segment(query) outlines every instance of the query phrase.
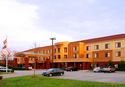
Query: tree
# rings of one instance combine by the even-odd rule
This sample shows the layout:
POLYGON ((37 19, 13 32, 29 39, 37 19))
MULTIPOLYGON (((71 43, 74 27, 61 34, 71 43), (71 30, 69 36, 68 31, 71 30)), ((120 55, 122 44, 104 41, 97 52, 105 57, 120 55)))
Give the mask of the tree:
POLYGON ((118 66, 118 70, 121 71, 125 71, 125 61, 121 60, 118 66))
POLYGON ((114 67, 113 66, 113 62, 111 60, 108 62, 108 66, 114 67))

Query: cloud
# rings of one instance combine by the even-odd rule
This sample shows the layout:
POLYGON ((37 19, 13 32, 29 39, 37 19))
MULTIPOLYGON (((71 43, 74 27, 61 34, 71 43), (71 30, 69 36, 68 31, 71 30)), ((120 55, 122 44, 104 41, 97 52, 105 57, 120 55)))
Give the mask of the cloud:
POLYGON ((116 3, 116 2, 101 0, 103 1, 95 0, 33 0, 0 0, 0 34, 1 48, 2 46, 2 42, 5 38, 6 34, 8 37, 8 44, 11 49, 22 50, 28 49, 33 47, 35 41, 40 46, 44 45, 48 45, 52 42, 48 39, 51 37, 55 37, 57 38, 56 42, 59 41, 65 41, 78 40, 82 39, 89 38, 114 34, 121 33, 125 32, 124 26, 125 24, 124 17, 125 14, 123 10, 124 6, 123 2, 120 2, 116 3))
POLYGON ((50 2, 47 1, 46 3, 41 3, 41 6, 44 6, 45 9, 42 11, 44 12, 41 17, 47 21, 41 21, 43 25, 43 26, 52 31, 56 31, 56 32, 60 33, 60 32, 64 34, 71 35, 71 36, 74 40, 78 40, 80 39, 98 37, 108 35, 116 34, 125 32, 124 27, 124 21, 121 21, 125 19, 124 16, 125 14, 123 10, 124 7, 123 2, 116 2, 102 0, 103 1, 95 0, 65 0, 61 1, 53 0, 49 0, 50 2), (118 14, 119 13, 121 14, 118 14))
MULTIPOLYGON (((37 43, 37 41, 39 42, 43 40, 49 39, 53 34, 52 35, 51 31, 47 31, 46 29, 41 26, 38 26, 37 23, 39 19, 40 16, 38 10, 39 12, 39 7, 36 5, 25 3, 18 2, 18 0, 0 0, 0 33, 1 41, 4 41, 6 34, 8 38, 8 45, 11 49, 16 50, 20 50, 29 49, 36 40, 37 43)), ((62 40, 67 39, 69 40, 68 35, 67 37, 64 35, 58 34, 55 32, 54 31, 54 35, 62 40)), ((1 43, 2 46, 2 42, 1 43)), ((42 42, 41 43, 42 45, 42 42)))
POLYGON ((0 17, 1 21, 0 19, 0 31, 1 37, 3 37, 7 35, 8 37, 8 41, 9 39, 11 43, 7 43, 9 44, 14 46, 14 45, 18 47, 17 45, 22 43, 21 42, 22 41, 24 40, 25 42, 27 38, 27 41, 29 37, 33 37, 28 35, 31 30, 35 27, 35 21, 37 21, 38 17, 37 11, 38 7, 34 5, 27 4, 23 4, 16 1, 18 0, 0 0, 0 13, 1 11, 0 17), (16 42, 20 42, 21 43, 14 43, 16 42))

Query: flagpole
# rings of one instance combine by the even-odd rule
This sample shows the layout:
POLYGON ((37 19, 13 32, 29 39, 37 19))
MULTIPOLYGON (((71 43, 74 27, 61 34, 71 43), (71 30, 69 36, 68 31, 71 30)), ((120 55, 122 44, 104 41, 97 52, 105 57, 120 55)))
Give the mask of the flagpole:
POLYGON ((7 48, 7 36, 6 38, 3 42, 3 46, 4 45, 2 49, 2 53, 5 57, 6 63, 6 74, 8 71, 8 61, 9 53, 10 53, 8 49, 7 48))
MULTIPOLYGON (((8 71, 8 55, 10 54, 6 54, 6 74, 8 71)), ((6 47, 6 51, 8 52, 7 47, 7 35, 6 37, 6 45, 5 43, 6 47)))

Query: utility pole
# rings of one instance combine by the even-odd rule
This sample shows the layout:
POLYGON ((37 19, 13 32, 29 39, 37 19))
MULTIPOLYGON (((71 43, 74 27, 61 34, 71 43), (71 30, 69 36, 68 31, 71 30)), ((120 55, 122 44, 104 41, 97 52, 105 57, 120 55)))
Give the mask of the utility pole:
MULTIPOLYGON (((35 74, 36 66, 36 56, 33 57, 35 57, 34 60, 34 76, 35 78, 35 74)), ((34 54, 36 54, 35 49, 36 51, 36 41, 34 44, 34 54)))
POLYGON ((54 50, 54 42, 53 44, 54 40, 57 40, 55 39, 57 38, 53 37, 49 39, 52 41, 52 69, 54 66, 53 62, 54 50))

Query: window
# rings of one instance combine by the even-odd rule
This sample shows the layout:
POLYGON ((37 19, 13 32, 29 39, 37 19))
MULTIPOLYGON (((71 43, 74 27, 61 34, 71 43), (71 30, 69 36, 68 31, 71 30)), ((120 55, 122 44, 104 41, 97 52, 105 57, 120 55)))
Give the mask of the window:
POLYGON ((64 58, 67 58, 67 55, 64 55, 64 58))
POLYGON ((73 48, 73 52, 77 52, 78 51, 78 47, 76 46, 74 47, 73 48))
POLYGON ((42 59, 45 60, 45 58, 42 59))
POLYGON ((60 48, 58 48, 58 53, 60 53, 60 48))
POLYGON ((49 59, 51 59, 50 55, 48 58, 49 59))
POLYGON ((99 48, 99 45, 95 45, 94 48, 96 50, 100 49, 99 48))
POLYGON ((90 54, 86 54, 86 58, 90 58, 90 54))
POLYGON ((43 54, 45 54, 45 50, 43 50, 43 54))
POLYGON ((107 44, 109 43, 105 44, 105 49, 109 49, 109 44, 107 44))
POLYGON ((46 50, 46 54, 48 54, 48 50, 46 50))
POLYGON ((105 55, 106 58, 110 57, 110 53, 108 52, 106 52, 105 55))
POLYGON ((55 54, 54 59, 56 59, 56 55, 55 54))
POLYGON ((21 59, 17 59, 17 62, 21 61, 19 60, 21 59))
POLYGON ((116 53, 116 57, 121 57, 121 51, 117 51, 116 53))
POLYGON ((97 54, 96 52, 94 55, 95 58, 98 58, 99 56, 98 52, 97 54))
POLYGON ((48 53, 50 53, 50 50, 48 50, 48 53))
POLYGON ((75 53, 73 56, 74 58, 78 58, 78 54, 75 53))
POLYGON ((43 58, 40 59, 43 60, 43 58))
POLYGON ((54 53, 56 53, 56 49, 54 49, 54 53))
POLYGON ((31 58, 31 61, 33 61, 33 58, 31 58))
POLYGON ((64 51, 66 54, 67 50, 67 47, 64 47, 64 51))
POLYGON ((42 53, 42 51, 39 51, 39 53, 42 53))
POLYGON ((34 53, 38 53, 37 49, 36 51, 35 49, 34 53))
POLYGON ((58 59, 62 58, 61 57, 61 55, 58 55, 58 59))
POLYGON ((116 42, 115 46, 117 47, 115 48, 120 48, 121 46, 121 42, 116 42))
POLYGON ((89 51, 91 47, 89 45, 88 47, 87 45, 86 50, 89 51))
POLYGON ((40 57, 38 57, 38 61, 40 61, 40 57))

